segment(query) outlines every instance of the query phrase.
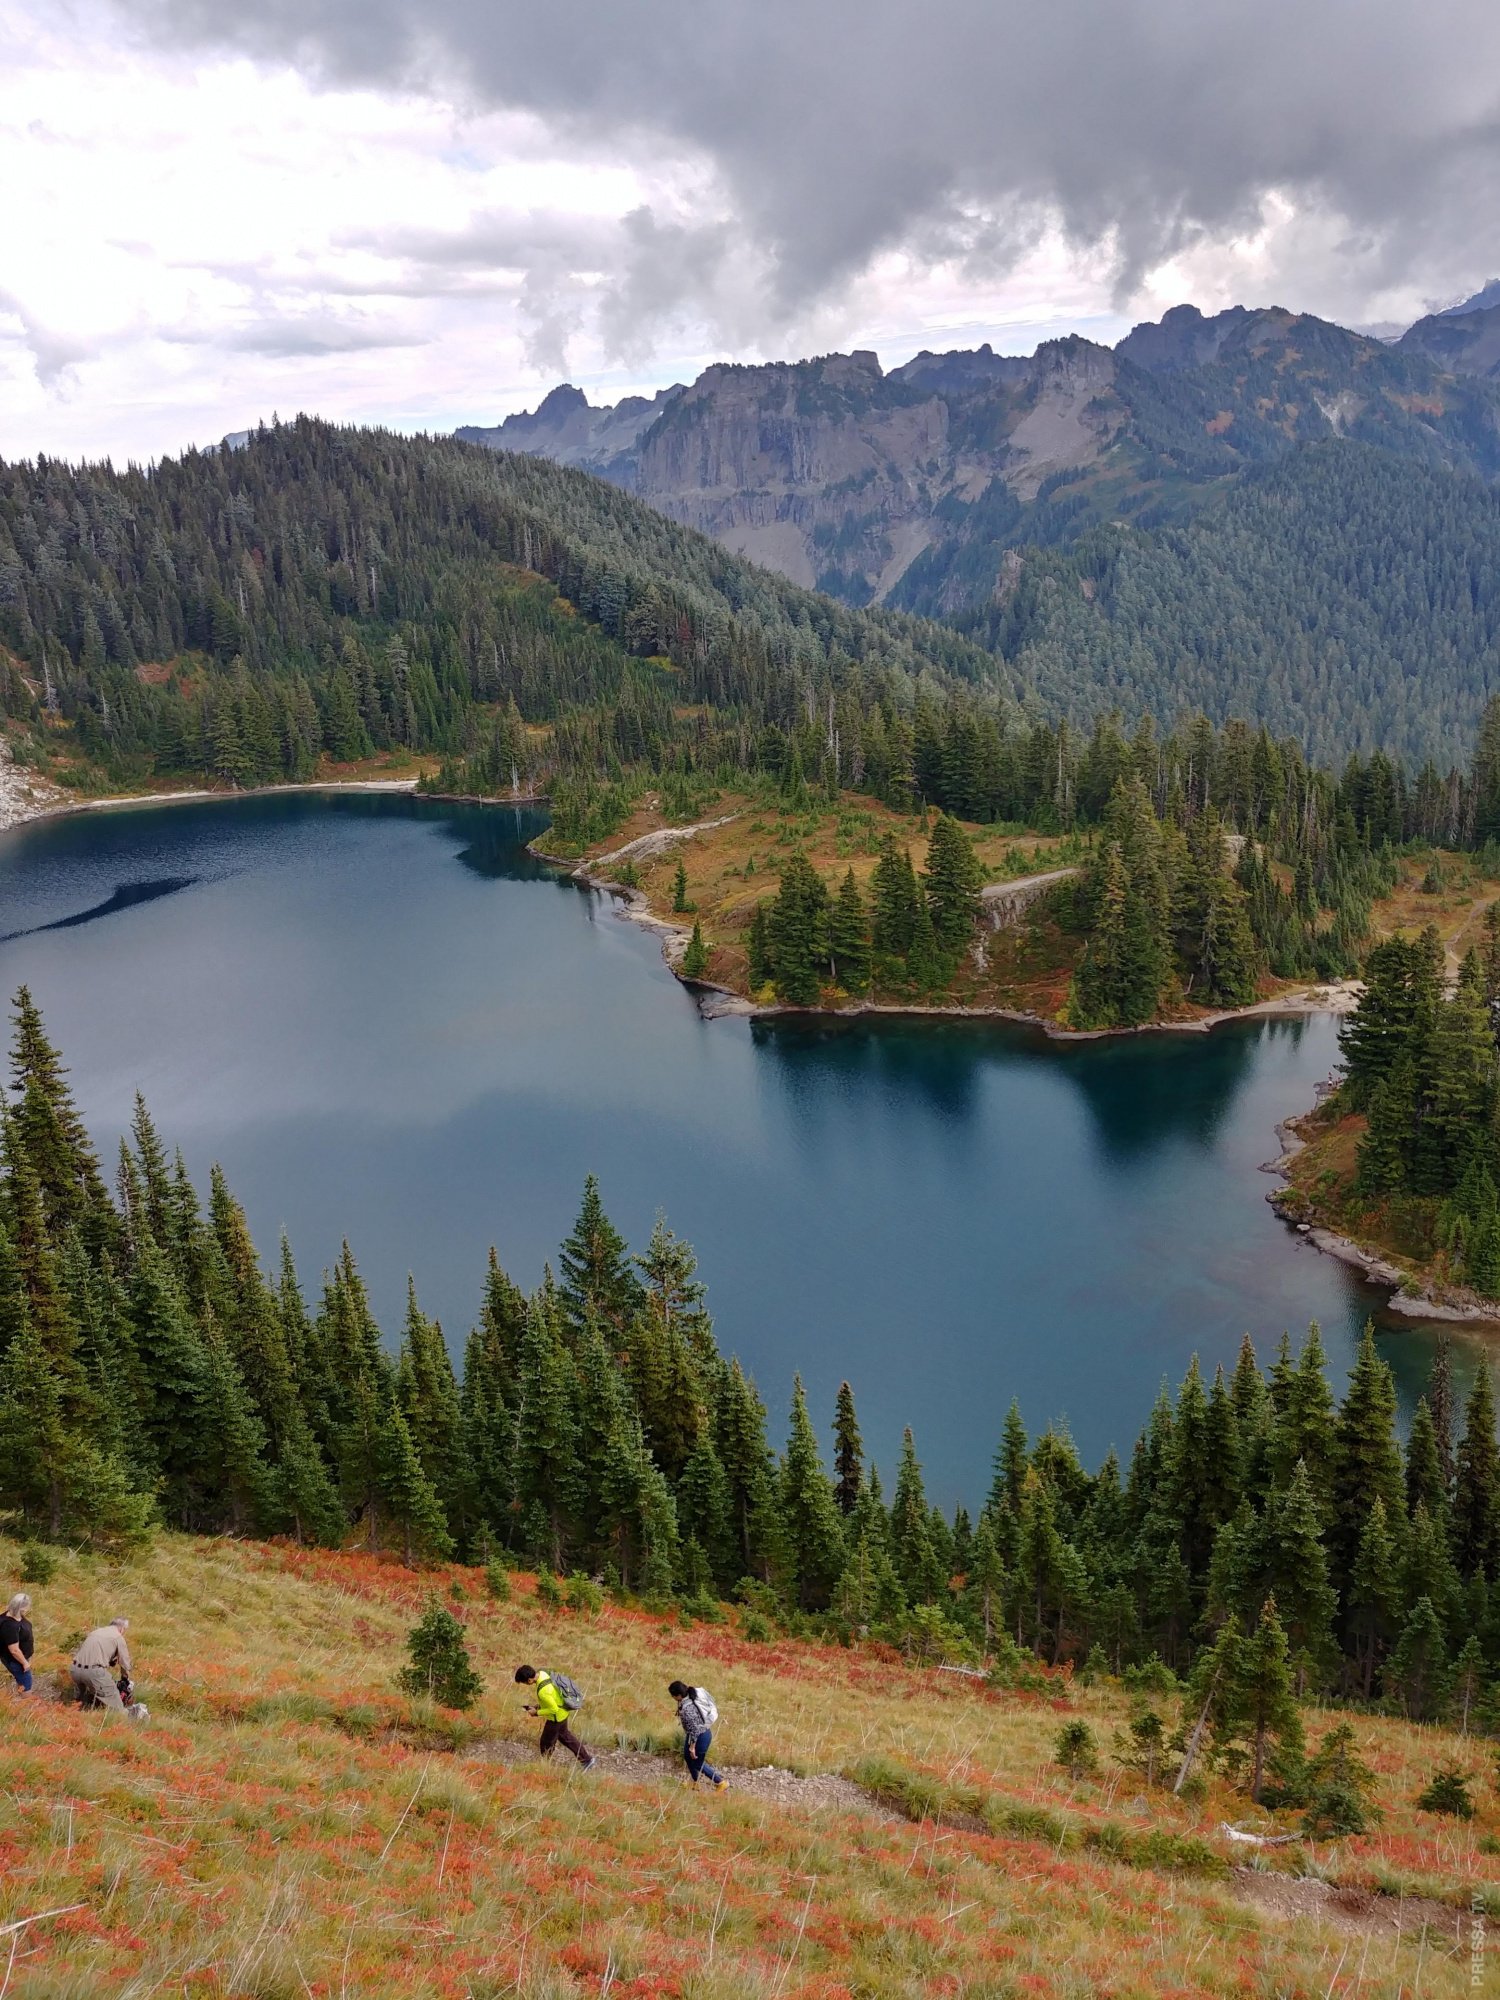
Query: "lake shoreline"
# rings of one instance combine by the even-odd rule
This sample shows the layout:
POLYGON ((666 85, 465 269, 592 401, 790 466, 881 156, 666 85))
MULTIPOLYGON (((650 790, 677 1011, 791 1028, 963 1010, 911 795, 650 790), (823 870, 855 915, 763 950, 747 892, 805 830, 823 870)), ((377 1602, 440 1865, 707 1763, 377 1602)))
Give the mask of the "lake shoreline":
MULTIPOLYGON (((835 1020, 887 1016, 960 1020, 1000 1020, 1035 1029, 1057 1043, 1087 1042, 1170 1033, 1206 1033, 1229 1022, 1282 1015, 1345 1014, 1353 1010, 1360 988, 1358 980, 1325 982, 1236 1009, 1222 1009, 1188 1020, 1164 1020, 1132 1027, 1080 1030, 1068 1028, 1030 1011, 996 1006, 941 1005, 932 1003, 856 1001, 841 1007, 794 1007, 778 1002, 760 1002, 715 982, 685 977, 680 968, 693 927, 653 912, 644 891, 613 879, 587 863, 547 853, 538 841, 527 844, 535 857, 567 870, 576 882, 617 899, 618 915, 660 935, 664 962, 680 984, 698 996, 705 1019, 732 1016, 757 1019, 796 1018, 835 1020)), ((689 828, 664 830, 677 839, 689 838, 722 822, 710 821, 689 828)))
POLYGON ((1300 1128, 1332 1094, 1334 1083, 1332 1076, 1319 1087, 1313 1107, 1284 1119, 1276 1128, 1283 1150, 1279 1158, 1267 1164, 1266 1171, 1277 1175, 1283 1184, 1265 1197, 1286 1227, 1321 1253, 1357 1271, 1370 1282, 1389 1288, 1388 1310, 1417 1322, 1468 1326, 1476 1330, 1500 1333, 1500 1307, 1485 1303, 1462 1289, 1422 1283, 1417 1274, 1394 1262, 1380 1251, 1319 1222, 1315 1208, 1301 1215, 1288 1211, 1284 1204, 1293 1184, 1292 1164, 1309 1143, 1300 1128))
POLYGON ((24 769, 7 756, 0 759, 0 834, 41 821, 109 810, 270 797, 288 794, 348 792, 413 796, 443 803, 532 809, 547 804, 546 794, 529 794, 511 799, 419 791, 420 778, 371 778, 317 779, 243 788, 190 787, 168 791, 83 798, 66 792, 47 781, 20 776, 24 769))

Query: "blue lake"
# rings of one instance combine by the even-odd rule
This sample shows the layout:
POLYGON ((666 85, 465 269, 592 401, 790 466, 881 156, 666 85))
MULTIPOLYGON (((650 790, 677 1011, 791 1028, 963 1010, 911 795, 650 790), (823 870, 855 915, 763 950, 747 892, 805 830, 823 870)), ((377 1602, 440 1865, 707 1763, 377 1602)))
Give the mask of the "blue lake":
POLYGON ((0 987, 29 982, 70 1065, 77 1100, 107 1162, 128 1125, 137 1087, 201 1184, 221 1161, 268 1258, 285 1227, 310 1297, 346 1235, 393 1337, 409 1271, 457 1350, 476 1309, 488 1245, 528 1288, 572 1222, 585 1173, 597 1172, 613 1220, 642 1248, 659 1208, 697 1250, 721 1340, 756 1376, 779 1441, 794 1370, 826 1425, 840 1379, 852 1381, 866 1438, 887 1472, 909 1421, 935 1498, 978 1500, 1010 1397, 1034 1429, 1063 1417, 1090 1464, 1112 1444, 1125 1456, 1163 1378, 1176 1384, 1196 1351, 1210 1373, 1249 1330, 1266 1359, 1282 1330, 1321 1321, 1339 1389, 1364 1319, 1374 1312, 1408 1410, 1431 1366, 1432 1333, 1379 1318, 1381 1295, 1289 1233, 1266 1203, 1277 1120, 1306 1107, 1337 1058, 1336 1023, 1324 1016, 1243 1022, 1212 1032, 1058 1046, 1004 1023, 704 1019, 662 965, 654 938, 523 850, 540 817, 381 794, 292 794, 102 812, 43 822, 0 837, 0 987))

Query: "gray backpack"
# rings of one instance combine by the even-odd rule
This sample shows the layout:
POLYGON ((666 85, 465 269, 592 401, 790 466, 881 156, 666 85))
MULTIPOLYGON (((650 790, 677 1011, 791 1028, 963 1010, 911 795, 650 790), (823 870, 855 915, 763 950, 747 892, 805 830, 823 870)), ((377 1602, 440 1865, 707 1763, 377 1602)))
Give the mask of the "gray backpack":
POLYGON ((584 1695, 575 1682, 569 1677, 560 1673, 551 1673, 550 1678, 566 1709, 571 1713, 580 1709, 584 1701, 584 1695))
POLYGON ((695 1688, 692 1697, 708 1728, 713 1729, 719 1720, 717 1706, 712 1696, 704 1688, 695 1688))

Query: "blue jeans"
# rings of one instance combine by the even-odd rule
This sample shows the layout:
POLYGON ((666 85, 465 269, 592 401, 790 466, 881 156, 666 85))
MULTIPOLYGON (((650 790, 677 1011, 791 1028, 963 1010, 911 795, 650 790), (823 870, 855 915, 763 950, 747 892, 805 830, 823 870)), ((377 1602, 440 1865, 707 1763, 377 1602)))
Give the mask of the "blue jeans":
POLYGON ((4 1663, 16 1683, 18 1691, 31 1692, 33 1688, 33 1675, 29 1666, 22 1668, 7 1649, 3 1656, 4 1663))
POLYGON ((696 1784, 701 1776, 707 1777, 711 1782, 718 1782, 720 1773, 706 1761, 712 1738, 711 1732, 705 1729, 695 1738, 686 1738, 684 1745, 684 1759, 690 1779, 696 1784))

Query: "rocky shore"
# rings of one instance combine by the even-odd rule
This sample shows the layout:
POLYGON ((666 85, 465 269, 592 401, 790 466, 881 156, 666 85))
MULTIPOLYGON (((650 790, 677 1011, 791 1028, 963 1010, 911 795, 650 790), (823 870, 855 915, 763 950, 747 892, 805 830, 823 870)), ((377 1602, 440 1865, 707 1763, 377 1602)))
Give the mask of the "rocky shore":
POLYGON ((70 803, 69 796, 58 787, 34 772, 16 763, 7 740, 0 734, 0 832, 64 808, 70 803))
POLYGON ((1426 1323, 1453 1323, 1488 1329, 1500 1329, 1500 1305, 1462 1287, 1432 1285, 1376 1250, 1321 1224, 1314 1213, 1298 1213, 1297 1196, 1290 1201, 1293 1162, 1308 1142, 1298 1128, 1337 1087, 1336 1075, 1318 1086, 1317 1103, 1310 1111, 1283 1121, 1276 1129, 1283 1150, 1278 1158, 1262 1169, 1279 1177, 1283 1184, 1266 1196, 1283 1221, 1314 1248, 1357 1271, 1372 1283, 1390 1288, 1387 1308, 1396 1314, 1426 1323))

